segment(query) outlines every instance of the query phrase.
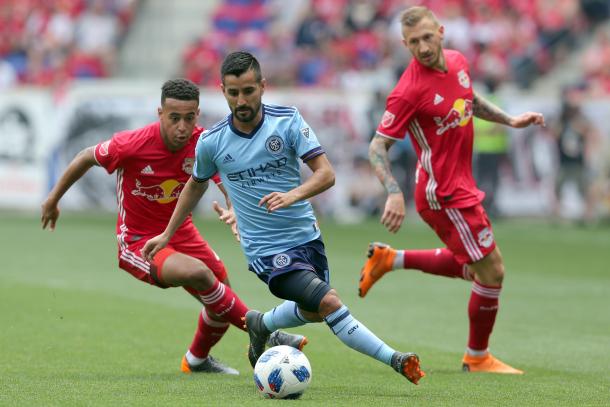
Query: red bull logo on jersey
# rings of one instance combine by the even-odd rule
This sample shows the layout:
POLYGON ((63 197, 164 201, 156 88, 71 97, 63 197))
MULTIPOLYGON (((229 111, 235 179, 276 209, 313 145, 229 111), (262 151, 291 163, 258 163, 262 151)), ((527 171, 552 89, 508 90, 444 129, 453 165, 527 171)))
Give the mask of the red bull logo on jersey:
POLYGON ((132 192, 133 196, 141 196, 150 201, 157 201, 158 203, 165 204, 169 203, 177 199, 183 189, 185 184, 173 179, 165 180, 161 184, 148 186, 143 186, 141 182, 136 178, 136 185, 132 192))
POLYGON ((444 118, 438 117, 434 117, 434 120, 438 127, 436 134, 441 135, 451 128, 462 127, 466 126, 470 121, 473 114, 472 101, 467 99, 456 99, 449 113, 444 118))

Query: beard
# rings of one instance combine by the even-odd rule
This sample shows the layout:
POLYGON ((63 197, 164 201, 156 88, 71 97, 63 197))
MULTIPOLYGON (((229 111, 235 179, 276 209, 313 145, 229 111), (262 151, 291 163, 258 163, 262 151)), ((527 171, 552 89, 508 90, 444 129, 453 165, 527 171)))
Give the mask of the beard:
POLYGON ((256 110, 249 107, 243 107, 235 110, 233 115, 235 119, 239 121, 244 123, 252 121, 256 116, 259 110, 260 110, 260 105, 256 110))

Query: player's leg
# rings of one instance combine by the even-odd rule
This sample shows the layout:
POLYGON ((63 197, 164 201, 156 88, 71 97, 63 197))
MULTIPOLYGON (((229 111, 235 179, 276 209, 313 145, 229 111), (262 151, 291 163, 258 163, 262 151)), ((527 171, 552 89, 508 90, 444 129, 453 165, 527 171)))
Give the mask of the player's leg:
POLYGON ((395 249, 386 244, 378 242, 373 242, 369 244, 367 255, 368 259, 362 269, 359 284, 359 296, 364 297, 375 283, 388 272, 399 269, 412 269, 421 271, 425 273, 437 275, 446 277, 463 279, 468 281, 472 281, 472 274, 466 266, 457 262, 452 252, 446 248, 440 248, 421 250, 410 250, 406 249, 400 250, 395 249))
MULTIPOLYGON (((213 312, 210 307, 206 306, 207 312, 202 312, 203 318, 199 317, 198 330, 190 348, 185 357, 190 365, 196 364, 203 356, 207 354, 212 346, 219 341, 228 327, 222 328, 226 325, 227 319, 213 312)), ((220 258, 194 228, 190 234, 185 234, 181 236, 179 241, 173 241, 172 244, 182 253, 198 259, 209 268, 217 279, 226 286, 230 286, 226 268, 220 258)), ((270 334, 266 343, 271 346, 280 345, 287 345, 301 349, 307 343, 307 339, 301 335, 292 334, 276 331, 270 334)), ((244 307, 240 319, 242 323, 241 327, 245 332, 245 318, 248 308, 244 307)), ((201 301, 200 295, 190 287, 184 287, 188 292, 201 301)))
MULTIPOLYGON (((121 247, 119 251, 119 266, 140 280, 161 288, 183 285, 179 279, 172 279, 172 266, 170 262, 169 269, 165 263, 173 255, 180 255, 171 248, 163 249, 155 258, 151 265, 140 256, 140 250, 144 242, 141 241, 128 247, 121 247), (170 283, 163 280, 163 274, 158 270, 170 270, 170 283)), ((200 314, 197 332, 190 349, 195 349, 193 356, 193 365, 197 371, 216 372, 220 373, 237 374, 236 370, 223 365, 202 351, 197 351, 204 338, 213 338, 212 333, 225 332, 229 324, 225 321, 214 321, 214 317, 209 315, 209 319, 200 314)), ((203 304, 203 300, 197 290, 188 288, 196 299, 203 304)), ((189 366, 185 356, 181 366, 183 371, 189 366)), ((192 262, 196 259, 188 259, 188 256, 181 255, 178 257, 184 257, 192 262)), ((238 319, 240 328, 243 329, 243 323, 238 319)), ((195 266, 199 267, 198 262, 194 261, 195 266)), ((240 301, 236 301, 238 308, 240 301)), ((213 342, 208 345, 213 347, 213 342)), ((204 307, 202 312, 206 312, 204 307)))
POLYGON ((475 274, 468 306, 469 326, 468 346, 463 361, 463 369, 469 371, 479 371, 497 373, 523 373, 507 365, 494 358, 488 351, 488 344, 495 322, 499 307, 499 301, 504 273, 504 267, 501 254, 495 242, 490 222, 481 204, 466 208, 452 208, 441 211, 430 211, 424 215, 426 220, 434 229, 446 245, 454 254, 457 261, 461 264, 469 264, 468 268, 475 274))
MULTIPOLYGON (((336 292, 328 283, 328 266, 322 240, 315 240, 290 251, 274 256, 272 273, 268 281, 270 290, 275 296, 287 300, 279 311, 277 308, 262 315, 256 311, 250 311, 248 316, 255 315, 266 332, 274 329, 301 325, 308 322, 319 322, 324 320, 339 339, 351 348, 368 355, 389 365, 415 383, 424 375, 419 368, 419 360, 417 355, 397 352, 374 335, 364 324, 353 317, 347 307, 343 305, 336 292), (282 261, 276 261, 282 256, 282 261)), ((265 258, 258 265, 257 274, 264 274, 265 258)))
POLYGON ((502 257, 497 247, 482 260, 470 265, 476 276, 473 286, 468 306, 468 312, 470 325, 467 349, 463 359, 463 371, 515 374, 520 374, 524 372, 508 365, 494 357, 488 350, 489 339, 491 335, 499 307, 499 301, 504 273, 504 267, 502 257))
POLYGON ((233 325, 244 330, 242 317, 247 310, 246 306, 230 287, 220 282, 206 265, 196 258, 177 252, 171 248, 167 247, 157 253, 150 267, 151 276, 161 286, 179 286, 192 288, 207 308, 215 314, 221 316, 233 325))
MULTIPOLYGON (((204 306, 198 316, 197 328, 190 346, 182 360, 181 369, 186 373, 212 370, 230 374, 238 373, 236 370, 223 365, 214 359, 208 357, 211 348, 220 341, 229 328, 230 324, 226 319, 216 314, 204 304, 196 290, 190 287, 183 288, 204 306)), ((226 269, 223 262, 194 228, 190 233, 183 233, 171 243, 177 251, 198 259, 206 265, 220 282, 230 287, 226 269)))
POLYGON ((270 313, 265 313, 262 321, 273 321, 266 326, 270 329, 283 327, 282 323, 299 323, 325 321, 335 335, 348 347, 372 357, 392 367, 412 382, 416 384, 424 374, 419 367, 419 358, 415 354, 398 352, 381 340, 360 321, 356 319, 342 302, 334 289, 312 272, 307 270, 302 270, 283 274, 273 279, 270 288, 275 295, 281 298, 288 298, 299 305, 292 311, 293 319, 281 319, 274 316, 267 318, 270 313))

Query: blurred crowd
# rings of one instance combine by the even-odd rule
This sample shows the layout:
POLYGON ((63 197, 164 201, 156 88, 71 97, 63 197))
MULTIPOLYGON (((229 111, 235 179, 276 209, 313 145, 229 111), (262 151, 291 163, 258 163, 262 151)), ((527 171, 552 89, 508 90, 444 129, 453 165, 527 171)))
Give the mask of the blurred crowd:
MULTIPOLYGON (((246 49, 256 53, 276 87, 287 86, 379 89, 391 86, 408 61, 409 56, 401 42, 399 15, 406 7, 421 4, 431 8, 445 26, 445 47, 459 49, 471 60, 473 76, 481 82, 501 83, 510 81, 526 89, 537 78, 562 61, 584 33, 595 32, 582 60, 583 79, 595 85, 591 87, 601 94, 610 94, 610 34, 606 26, 597 24, 608 19, 609 0, 293 0, 220 0, 212 14, 200 17, 212 20, 209 28, 184 49, 181 74, 203 86, 217 84, 220 61, 228 51, 246 49)), ((21 84, 50 86, 71 78, 96 78, 113 76, 116 65, 117 51, 137 10, 139 0, 0 0, 0 89, 21 84)))
MULTIPOLYGON (((184 75, 203 86, 216 84, 219 63, 228 50, 245 48, 259 55, 268 74, 277 86, 336 87, 360 87, 393 81, 402 71, 408 61, 408 54, 402 46, 398 16, 406 7, 418 4, 431 8, 445 26, 445 46, 462 51, 471 60, 473 75, 481 81, 505 82, 512 81, 525 89, 538 77, 562 61, 580 36, 608 17, 608 1, 604 0, 367 0, 296 0, 288 2, 277 0, 222 0, 212 16, 212 29, 193 42, 183 56, 184 75)), ((585 68, 598 76, 608 65, 593 57, 585 68)), ((600 34, 591 46, 592 57, 602 47, 607 47, 608 39, 600 34)))
POLYGON ((0 0, 0 89, 22 84, 46 86, 58 85, 71 78, 98 78, 112 76, 115 65, 116 55, 121 40, 136 10, 137 0, 0 0))

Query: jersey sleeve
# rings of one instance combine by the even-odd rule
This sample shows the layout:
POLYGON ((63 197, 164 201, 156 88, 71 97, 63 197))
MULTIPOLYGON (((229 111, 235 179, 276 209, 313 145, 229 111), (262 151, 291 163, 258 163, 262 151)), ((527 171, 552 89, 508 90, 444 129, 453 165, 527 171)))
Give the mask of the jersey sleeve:
POLYGON ((303 118, 297 110, 290 126, 289 138, 289 142, 303 162, 305 162, 325 152, 320 144, 314 131, 303 118))
POLYGON ((399 95, 390 94, 386 102, 386 108, 376 131, 377 134, 394 139, 403 140, 407 134, 409 121, 410 121, 415 113, 415 106, 399 95))
MULTIPOLYGON (((202 134, 197 142, 195 150, 195 162, 192 177, 196 182, 204 182, 216 176, 218 177, 217 168, 212 158, 211 145, 209 138, 205 136, 207 132, 202 133, 202 134)), ((217 183, 219 183, 215 180, 213 181, 217 183)))
POLYGON ((102 142, 96 145, 94 151, 94 156, 99 165, 103 167, 109 173, 114 172, 120 165, 123 159, 124 154, 124 150, 121 135, 121 133, 117 133, 110 139, 102 142))

